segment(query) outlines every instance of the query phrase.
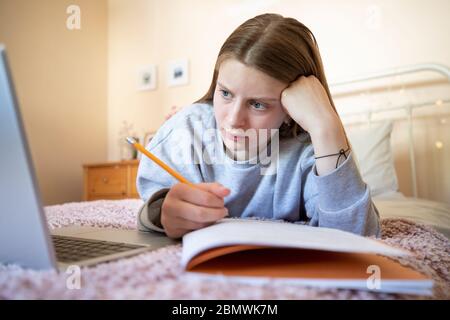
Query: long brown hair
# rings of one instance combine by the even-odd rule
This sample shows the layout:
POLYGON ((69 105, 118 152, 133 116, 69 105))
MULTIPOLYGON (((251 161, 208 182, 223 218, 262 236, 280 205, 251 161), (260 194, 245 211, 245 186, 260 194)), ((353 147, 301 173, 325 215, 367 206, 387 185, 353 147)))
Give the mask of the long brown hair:
MULTIPOLYGON (((248 66, 253 67, 278 80, 289 84, 301 76, 314 75, 321 83, 326 91, 332 106, 336 112, 326 79, 317 43, 313 34, 304 24, 293 18, 287 18, 277 14, 262 14, 248 20, 239 26, 226 40, 220 50, 215 66, 211 84, 206 94, 196 102, 212 104, 220 65, 226 59, 233 58, 248 66)), ((280 129, 280 137, 291 135, 296 136, 305 132, 296 122, 288 127, 284 122, 280 129)))

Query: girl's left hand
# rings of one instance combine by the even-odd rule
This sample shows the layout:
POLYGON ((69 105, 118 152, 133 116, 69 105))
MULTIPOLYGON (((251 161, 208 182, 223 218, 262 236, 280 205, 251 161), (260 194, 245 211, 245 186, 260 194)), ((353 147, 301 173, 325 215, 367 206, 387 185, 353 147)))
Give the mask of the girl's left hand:
POLYGON ((314 75, 306 77, 302 76, 293 82, 285 89, 281 92, 281 103, 286 113, 298 124, 306 131, 312 135, 316 131, 329 128, 332 126, 341 126, 340 120, 333 108, 330 102, 327 94, 324 88, 320 82, 314 75))
MULTIPOLYGON (((306 131, 310 134, 311 139, 316 157, 326 155, 339 153, 341 149, 348 150, 348 145, 344 129, 339 117, 332 106, 324 88, 318 79, 313 76, 305 77, 303 76, 290 84, 281 94, 281 102, 283 107, 290 117, 306 131)), ((316 161, 316 170, 319 175, 324 175, 334 170, 338 165, 341 157, 332 156, 330 157, 324 157, 316 161)))

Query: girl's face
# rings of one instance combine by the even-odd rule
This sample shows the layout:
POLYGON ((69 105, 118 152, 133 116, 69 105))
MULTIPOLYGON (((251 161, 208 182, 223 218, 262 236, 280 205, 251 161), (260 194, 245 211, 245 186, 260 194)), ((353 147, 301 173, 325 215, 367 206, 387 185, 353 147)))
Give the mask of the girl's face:
POLYGON ((279 129, 285 119, 290 119, 281 106, 281 93, 288 85, 254 68, 247 66, 235 59, 227 59, 220 64, 213 102, 216 121, 226 147, 233 155, 241 160, 254 156, 255 147, 244 132, 256 132, 259 151, 266 146, 270 138, 271 129, 279 129), (262 132, 264 132, 264 139, 259 139, 262 132))

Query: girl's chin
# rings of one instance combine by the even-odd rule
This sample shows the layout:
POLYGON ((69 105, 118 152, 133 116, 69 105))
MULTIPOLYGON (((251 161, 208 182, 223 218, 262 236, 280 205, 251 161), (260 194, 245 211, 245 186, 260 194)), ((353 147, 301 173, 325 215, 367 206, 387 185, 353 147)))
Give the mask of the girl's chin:
POLYGON ((224 143, 227 148, 227 149, 237 151, 245 151, 246 149, 246 148, 245 144, 228 140, 225 140, 224 143))
POLYGON ((221 133, 222 139, 225 145, 228 150, 240 153, 244 152, 247 153, 250 151, 251 154, 256 154, 258 149, 262 150, 266 147, 268 142, 261 143, 258 148, 256 144, 249 145, 249 141, 250 142, 248 137, 239 137, 237 138, 231 135, 230 135, 223 131, 221 131, 221 133))

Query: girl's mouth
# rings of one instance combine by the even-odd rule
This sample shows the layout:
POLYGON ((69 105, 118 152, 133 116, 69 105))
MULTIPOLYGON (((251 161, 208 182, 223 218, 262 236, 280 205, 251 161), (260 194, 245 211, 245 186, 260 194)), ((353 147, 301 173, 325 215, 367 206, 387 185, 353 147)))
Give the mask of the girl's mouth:
POLYGON ((229 132, 228 130, 224 129, 223 130, 224 134, 227 139, 233 141, 237 142, 242 140, 245 139, 245 135, 236 135, 229 132))

